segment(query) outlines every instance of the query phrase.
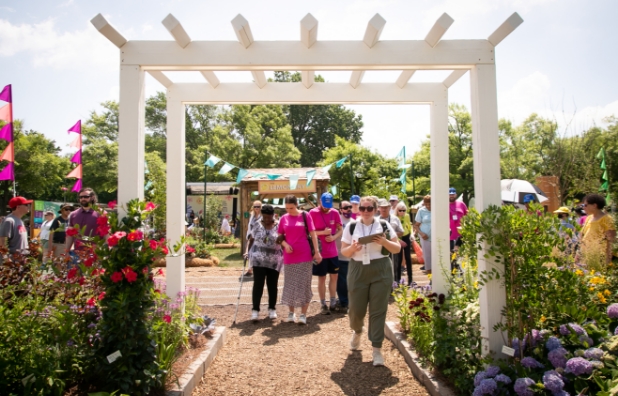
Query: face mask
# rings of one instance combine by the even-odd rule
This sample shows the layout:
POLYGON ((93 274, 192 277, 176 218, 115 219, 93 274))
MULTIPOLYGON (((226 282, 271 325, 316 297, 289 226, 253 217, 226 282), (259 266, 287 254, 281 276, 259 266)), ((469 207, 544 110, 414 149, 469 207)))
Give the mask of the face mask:
POLYGON ((350 212, 344 213, 346 212, 342 213, 345 218, 350 218, 352 213, 350 212))

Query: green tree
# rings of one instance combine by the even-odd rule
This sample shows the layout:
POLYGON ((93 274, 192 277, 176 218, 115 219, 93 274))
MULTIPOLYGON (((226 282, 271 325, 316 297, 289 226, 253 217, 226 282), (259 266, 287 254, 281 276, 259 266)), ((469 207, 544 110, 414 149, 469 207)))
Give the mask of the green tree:
POLYGON ((145 154, 145 158, 148 171, 145 177, 146 183, 149 184, 149 188, 145 189, 145 198, 147 201, 151 201, 157 205, 156 209, 152 212, 153 218, 153 226, 158 231, 162 231, 166 230, 166 191, 167 187, 166 180, 166 165, 157 152, 150 152, 145 154))

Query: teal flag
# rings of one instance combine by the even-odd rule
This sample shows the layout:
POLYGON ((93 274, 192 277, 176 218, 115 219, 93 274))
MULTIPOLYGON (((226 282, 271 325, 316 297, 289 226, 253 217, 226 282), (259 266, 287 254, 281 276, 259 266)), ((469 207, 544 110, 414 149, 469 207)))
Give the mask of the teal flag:
POLYGON ((253 178, 261 177, 262 176, 266 176, 266 173, 255 173, 251 172, 250 175, 253 178))
POLYGON ((299 176, 300 175, 290 175, 289 178, 290 188, 291 190, 295 190, 297 187, 299 176))
POLYGON ((212 154, 204 164, 206 166, 210 166, 208 167, 212 168, 218 163, 222 160, 213 155, 212 154))
POLYGON ((409 167, 411 165, 405 166, 405 162, 406 152, 405 147, 404 145, 396 157, 399 161, 399 165, 398 168, 405 168, 409 167))
POLYGON ((406 193, 406 178, 407 180, 406 173, 406 169, 404 169, 401 174, 400 179, 399 179, 402 184, 402 187, 401 192, 406 193))
POLYGON ((343 164, 347 158, 348 157, 345 157, 341 159, 336 162, 336 168, 340 168, 343 164))
POLYGON ((331 186, 331 192, 333 196, 337 194, 337 186, 333 186, 335 185, 331 186))
POLYGON ((245 176, 249 174, 249 171, 245 170, 246 169, 239 168, 238 177, 237 175, 236 184, 241 183, 242 180, 245 176))
POLYGON ((148 190, 152 185, 152 181, 148 181, 145 186, 145 189, 148 190))
POLYGON ((329 171, 333 164, 329 164, 329 165, 322 167, 321 170, 323 173, 327 173, 329 171))
POLYGON ((275 174, 268 174, 266 175, 269 180, 274 180, 278 179, 281 175, 275 174))
POLYGON ((222 175, 226 174, 230 171, 235 168, 235 166, 226 162, 225 162, 218 173, 222 175))
POLYGON ((316 173, 316 170, 314 169, 306 172, 307 184, 305 185, 309 186, 316 173))

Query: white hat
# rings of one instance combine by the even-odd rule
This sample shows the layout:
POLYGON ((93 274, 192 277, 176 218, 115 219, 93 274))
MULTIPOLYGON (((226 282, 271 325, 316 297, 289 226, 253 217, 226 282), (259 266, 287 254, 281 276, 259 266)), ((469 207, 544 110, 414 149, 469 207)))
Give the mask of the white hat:
POLYGON ((399 201, 398 196, 394 195, 391 195, 389 199, 389 201, 399 201))

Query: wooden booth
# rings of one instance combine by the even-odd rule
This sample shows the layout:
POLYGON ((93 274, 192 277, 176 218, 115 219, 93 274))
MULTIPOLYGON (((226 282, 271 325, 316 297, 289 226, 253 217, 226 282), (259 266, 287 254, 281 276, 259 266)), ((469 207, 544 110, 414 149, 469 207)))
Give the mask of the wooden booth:
POLYGON ((262 201, 265 199, 281 199, 290 194, 292 194, 299 198, 304 198, 307 202, 311 202, 310 195, 315 193, 318 198, 322 193, 327 192, 330 180, 329 174, 318 168, 286 168, 284 169, 248 169, 249 175, 242 179, 240 186, 240 199, 239 206, 241 227, 241 252, 245 252, 246 246, 246 238, 250 216, 252 209, 252 203, 257 200, 262 201), (295 189, 290 189, 290 175, 300 175, 297 185, 295 189), (306 171, 316 170, 316 174, 309 185, 307 185, 306 171), (271 180, 266 175, 280 175, 277 179, 271 180), (253 194, 257 191, 257 195, 253 194))

